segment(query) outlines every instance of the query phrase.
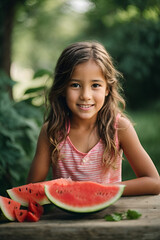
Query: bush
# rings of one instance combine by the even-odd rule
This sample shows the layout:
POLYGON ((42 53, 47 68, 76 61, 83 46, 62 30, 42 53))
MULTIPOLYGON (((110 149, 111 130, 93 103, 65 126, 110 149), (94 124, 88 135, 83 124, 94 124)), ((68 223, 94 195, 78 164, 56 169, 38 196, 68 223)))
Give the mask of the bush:
POLYGON ((16 103, 9 97, 8 88, 13 87, 14 82, 2 72, 0 72, 0 127, 0 181, 2 184, 0 190, 0 194, 5 194, 5 190, 14 186, 19 185, 25 184, 26 180, 27 173, 35 150, 37 139, 39 131, 39 122, 33 119, 33 116, 37 115, 37 119, 42 119, 42 114, 39 108, 33 106, 24 101, 16 103))
POLYGON ((160 59, 160 21, 154 22, 156 21, 144 20, 143 19, 115 26, 112 30, 109 37, 108 36, 105 42, 106 47, 110 52, 113 57, 117 62, 118 68, 124 75, 124 79, 123 85, 125 92, 126 98, 128 102, 128 106, 132 108, 138 108, 146 106, 152 102, 158 101, 159 97, 160 87, 160 83, 159 79, 160 71, 159 65, 160 59))

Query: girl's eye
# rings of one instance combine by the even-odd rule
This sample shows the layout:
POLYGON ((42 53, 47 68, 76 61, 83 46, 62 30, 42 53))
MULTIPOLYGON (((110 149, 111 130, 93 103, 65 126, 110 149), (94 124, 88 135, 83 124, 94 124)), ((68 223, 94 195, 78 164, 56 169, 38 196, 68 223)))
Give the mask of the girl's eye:
POLYGON ((71 87, 75 88, 79 88, 81 86, 77 83, 73 83, 72 82, 71 87))
POLYGON ((101 86, 100 84, 96 83, 95 82, 92 86, 93 88, 97 88, 101 86))

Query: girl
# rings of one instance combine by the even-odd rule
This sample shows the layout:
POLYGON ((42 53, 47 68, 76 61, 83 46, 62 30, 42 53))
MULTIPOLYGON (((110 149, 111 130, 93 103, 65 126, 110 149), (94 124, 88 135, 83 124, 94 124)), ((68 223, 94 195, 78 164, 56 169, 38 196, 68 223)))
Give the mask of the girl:
POLYGON ((66 178, 70 177, 72 180, 87 181, 93 181, 101 183, 121 183, 126 185, 123 195, 159 194, 160 188, 159 175, 152 161, 141 145, 134 129, 131 123, 122 112, 120 105, 125 107, 125 102, 119 93, 119 86, 118 79, 121 75, 114 67, 111 58, 102 45, 96 42, 78 42, 67 47, 60 56, 55 69, 54 81, 49 94, 49 98, 50 110, 47 118, 41 130, 38 141, 36 153, 28 176, 28 182, 36 182, 45 180, 51 164, 53 171, 53 178, 66 178), (122 182, 121 177, 122 151, 131 165, 137 177, 138 178, 122 182))

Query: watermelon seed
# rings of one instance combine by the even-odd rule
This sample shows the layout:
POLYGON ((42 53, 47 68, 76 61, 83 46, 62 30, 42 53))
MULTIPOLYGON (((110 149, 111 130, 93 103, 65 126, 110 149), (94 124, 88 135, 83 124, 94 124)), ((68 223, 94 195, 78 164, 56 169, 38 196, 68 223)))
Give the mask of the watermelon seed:
POLYGON ((22 214, 24 213, 20 212, 20 216, 24 215, 22 214))
POLYGON ((19 188, 20 193, 21 192, 21 188, 19 188))
POLYGON ((55 191, 59 194, 63 194, 63 191, 61 190, 56 189, 58 190, 55 191))
POLYGON ((28 190, 27 186, 26 189, 27 190, 28 190))
POLYGON ((8 203, 9 204, 11 204, 10 200, 8 203))
POLYGON ((31 193, 31 189, 29 189, 29 193, 31 193))
POLYGON ((103 196, 106 195, 104 192, 97 192, 97 195, 103 196))

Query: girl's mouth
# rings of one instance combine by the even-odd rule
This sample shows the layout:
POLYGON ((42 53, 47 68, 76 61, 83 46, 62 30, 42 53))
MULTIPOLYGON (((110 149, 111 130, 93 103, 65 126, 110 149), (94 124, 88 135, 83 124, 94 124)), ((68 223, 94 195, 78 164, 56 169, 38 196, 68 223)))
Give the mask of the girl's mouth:
POLYGON ((94 104, 77 104, 78 107, 83 110, 88 110, 94 106, 94 104))

